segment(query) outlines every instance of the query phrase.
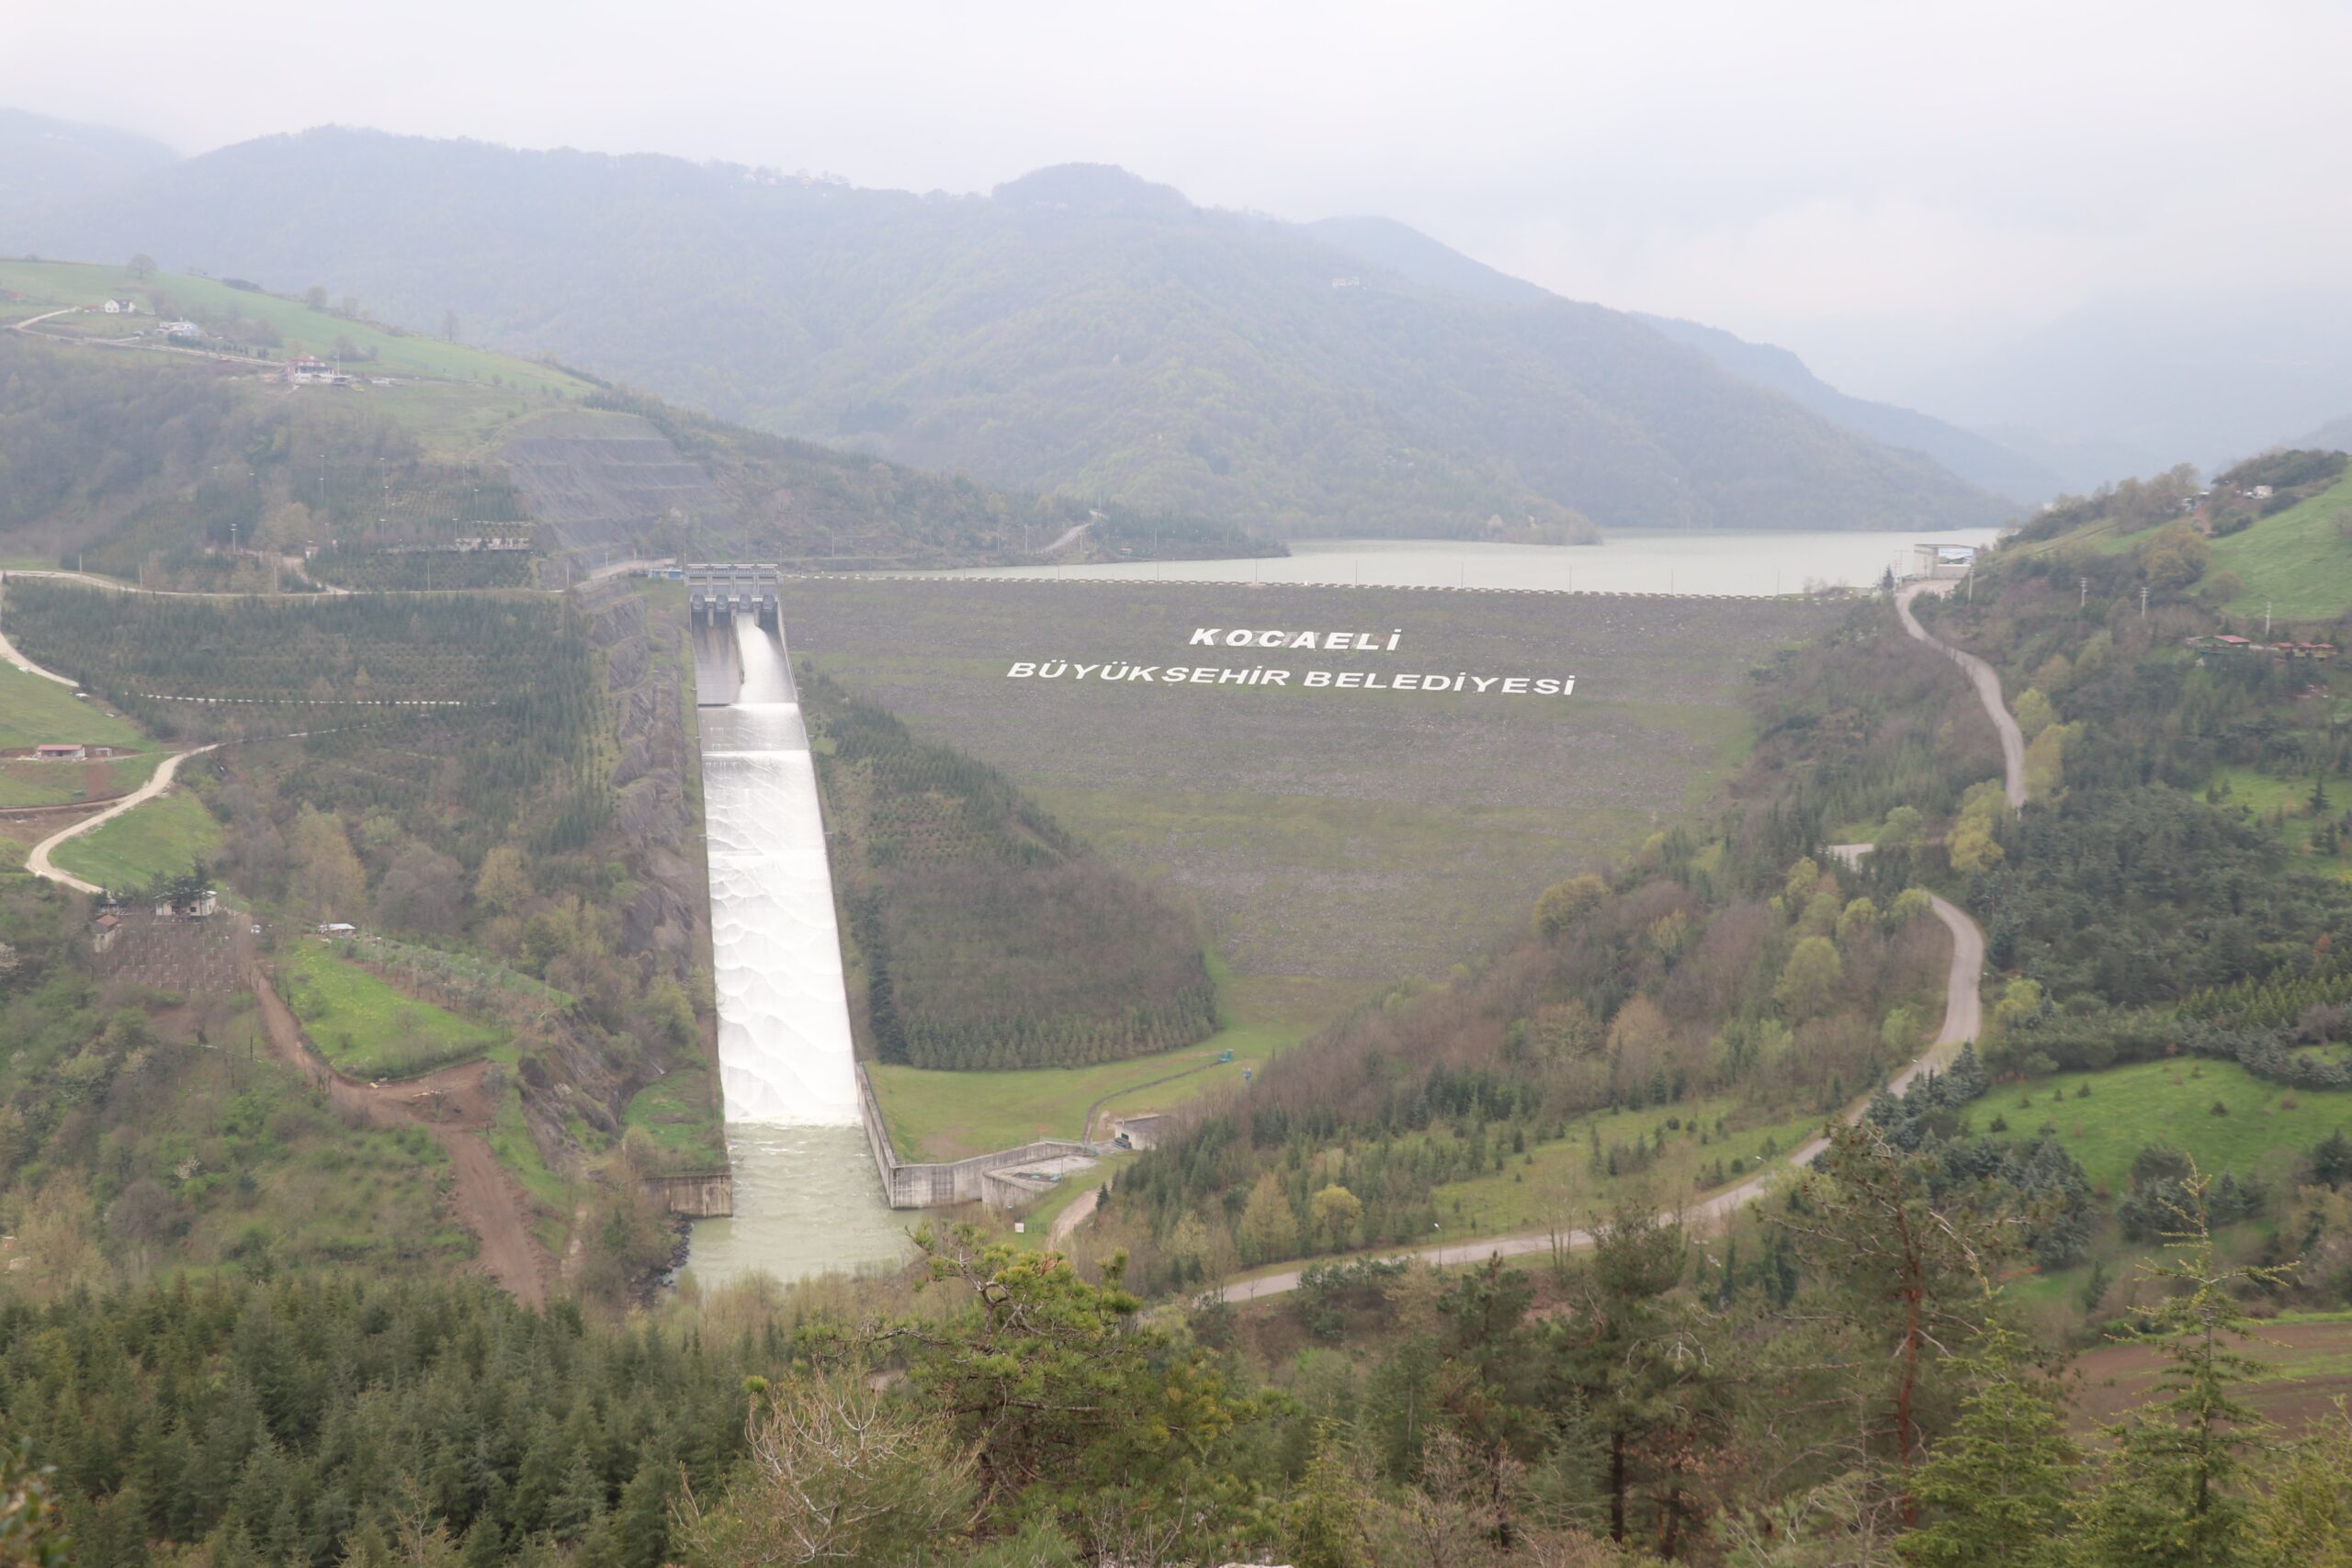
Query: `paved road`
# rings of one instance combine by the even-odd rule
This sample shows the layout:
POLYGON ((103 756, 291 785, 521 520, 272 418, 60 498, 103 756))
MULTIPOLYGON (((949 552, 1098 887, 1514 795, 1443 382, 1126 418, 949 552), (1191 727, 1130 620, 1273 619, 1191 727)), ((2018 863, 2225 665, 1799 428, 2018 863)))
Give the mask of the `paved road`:
MULTIPOLYGON (((1932 1044, 1891 1080, 1889 1086, 1897 1094, 1925 1072, 1941 1069, 1978 1031, 1981 1023, 1980 985, 1984 960, 1984 934, 1965 913, 1941 897, 1932 898, 1933 912, 1953 935, 1954 946, 1948 975, 1947 1009, 1942 1026, 1932 1044)), ((1585 1230, 1564 1230, 1468 1241, 1381 1256, 1415 1256, 1435 1266, 1457 1266, 1506 1258, 1589 1247, 1594 1238, 1585 1230)), ((1788 1155, 1783 1162, 1678 1211, 1683 1223, 1698 1224, 1726 1216, 1765 1193, 1790 1169, 1803 1168, 1826 1148, 1826 1136, 1814 1139, 1788 1155)), ((1226 1300, 1238 1302, 1287 1293, 1298 1288, 1301 1270, 1292 1269, 1227 1284, 1223 1291, 1226 1300)), ((1843 1115, 1849 1123, 1858 1119, 1869 1102, 1867 1095, 1848 1107, 1843 1115)))
POLYGON ((1997 672, 1981 658, 1944 643, 1928 633, 1913 615, 1911 604, 1920 593, 1948 593, 1956 585, 1950 581, 1916 583, 1897 592, 1894 608, 1907 634, 1947 656, 1960 665, 1976 689, 1999 734, 2004 758, 2006 795, 2012 809, 2020 811, 2027 798, 2024 773, 2025 742, 2017 722, 2006 705, 1997 672))
POLYGON ((51 851, 65 841, 84 835, 167 791, 177 770, 189 758, 214 750, 218 743, 166 756, 145 784, 99 812, 68 827, 36 844, 27 854, 26 866, 29 872, 85 893, 98 894, 105 890, 54 866, 50 858, 51 851))
MULTIPOLYGON (((1953 951, 1948 974, 1946 1014, 1934 1043, 1889 1081, 1889 1089, 1899 1094, 1924 1073, 1939 1069, 1981 1032, 1984 941, 1982 931, 1964 911, 1941 897, 1930 896, 1933 912, 1953 936, 1953 951)), ((1909 602, 1921 592, 1948 592, 1950 583, 1926 583, 1906 588, 1897 594, 1896 612, 1908 634, 1951 658, 1967 674, 2002 737, 2008 797, 2014 808, 2024 803, 2023 739, 2003 701, 1998 675, 1982 660, 1932 638, 1912 615, 1909 602)), ((1436 1267, 1476 1264, 1488 1259, 1587 1247, 1593 1243, 1589 1231, 1566 1230, 1468 1241, 1386 1255, 1418 1257, 1436 1267)), ((1826 1147, 1826 1136, 1814 1139, 1790 1154, 1784 1163, 1679 1211, 1685 1223, 1701 1223, 1725 1216, 1766 1192, 1787 1170, 1807 1165, 1826 1147)), ((1233 1281, 1223 1288, 1226 1300, 1238 1302, 1287 1293, 1298 1288, 1301 1270, 1290 1269, 1257 1279, 1233 1281)), ((1831 846, 1831 852, 1852 864, 1867 846, 1831 846)), ((1847 1122, 1858 1119, 1869 1101, 1864 1096, 1843 1112, 1847 1122)))
POLYGON ((51 671, 33 662, 20 652, 4 633, 0 633, 0 656, 26 671, 73 689, 79 689, 79 682, 65 675, 51 671))

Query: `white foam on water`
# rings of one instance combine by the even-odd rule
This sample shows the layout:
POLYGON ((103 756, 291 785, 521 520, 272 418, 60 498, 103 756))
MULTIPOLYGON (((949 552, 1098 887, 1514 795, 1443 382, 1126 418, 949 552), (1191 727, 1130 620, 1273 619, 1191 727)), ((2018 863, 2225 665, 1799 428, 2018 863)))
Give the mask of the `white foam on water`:
POLYGON ((780 643, 748 618, 736 627, 744 672, 741 693, 733 707, 704 712, 704 778, 721 1078, 728 1121, 787 1125, 855 1125, 859 1117, 844 975, 813 761, 780 643))
POLYGON ((742 680, 734 705, 699 709, 720 1071, 736 1206, 732 1218, 700 1221, 694 1227, 689 1268, 706 1285, 758 1273, 787 1281, 823 1272, 903 1262, 911 1249, 905 1223, 885 1205, 860 1121, 844 974, 813 761, 782 641, 747 617, 733 626, 742 680))

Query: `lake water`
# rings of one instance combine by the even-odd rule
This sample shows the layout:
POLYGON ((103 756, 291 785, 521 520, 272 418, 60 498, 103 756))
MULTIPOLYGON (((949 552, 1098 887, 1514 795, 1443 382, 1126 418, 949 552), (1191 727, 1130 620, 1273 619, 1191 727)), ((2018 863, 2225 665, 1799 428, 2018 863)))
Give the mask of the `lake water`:
POLYGON ((1907 574, 1915 543, 1976 547, 1992 543, 1999 531, 1988 528, 1936 533, 1612 531, 1599 547, 1560 547, 1397 540, 1295 541, 1288 558, 992 568, 892 575, 1219 581, 1758 596, 1802 592, 1810 583, 1861 587, 1876 582, 1889 567, 1907 574))

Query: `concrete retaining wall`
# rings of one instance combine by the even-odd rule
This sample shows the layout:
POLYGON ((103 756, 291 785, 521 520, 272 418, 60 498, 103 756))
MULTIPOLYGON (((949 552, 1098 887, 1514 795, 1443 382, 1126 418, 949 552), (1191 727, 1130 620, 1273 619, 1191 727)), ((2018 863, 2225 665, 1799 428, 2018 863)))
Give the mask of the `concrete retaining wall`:
POLYGON ((733 1213, 733 1182, 730 1169, 694 1174, 643 1178, 644 1189, 662 1201, 668 1213, 691 1218, 728 1217, 733 1213))
POLYGON ((950 1163, 907 1164, 899 1162, 887 1131, 864 1063, 856 1066, 861 1114, 888 1205, 894 1209, 939 1207, 993 1199, 986 1177, 991 1170, 1061 1156, 1086 1156, 1095 1152, 1088 1144, 1065 1140, 1043 1140, 950 1163))

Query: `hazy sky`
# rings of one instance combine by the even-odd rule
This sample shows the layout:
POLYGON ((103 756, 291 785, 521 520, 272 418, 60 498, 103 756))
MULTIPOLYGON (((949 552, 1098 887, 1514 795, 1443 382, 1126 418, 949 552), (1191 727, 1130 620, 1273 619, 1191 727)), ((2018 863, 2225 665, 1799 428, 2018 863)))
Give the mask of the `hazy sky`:
POLYGON ((330 121, 518 144, 652 152, 837 173, 861 185, 977 191, 1049 162, 1113 161, 1210 203, 1298 218, 1374 211, 1402 219, 1488 262, 1579 299, 1694 317, 1794 347, 1854 391, 1898 394, 1922 373, 2107 294, 2352 292, 2351 0, 2007 0, 1692 4, 781 4, 735 0, 109 0, 102 6, 0 0, 0 103, 149 132, 184 152, 330 121))

